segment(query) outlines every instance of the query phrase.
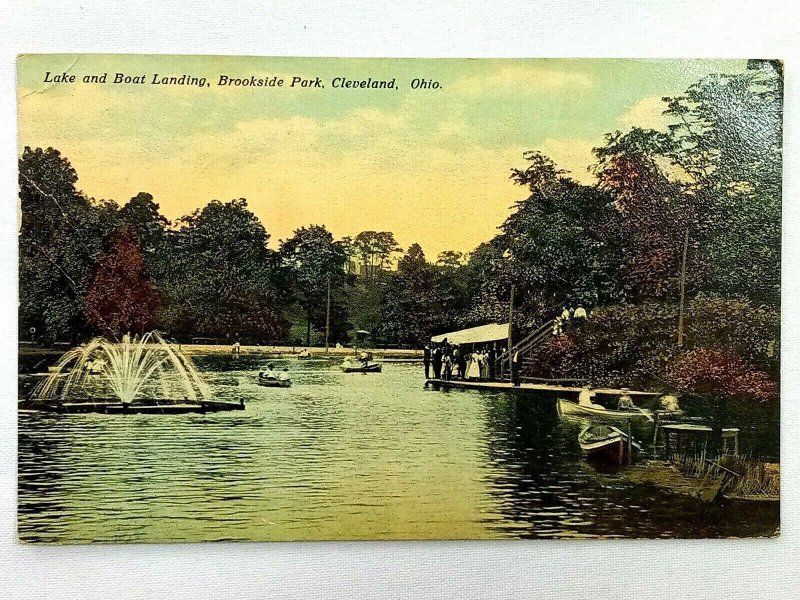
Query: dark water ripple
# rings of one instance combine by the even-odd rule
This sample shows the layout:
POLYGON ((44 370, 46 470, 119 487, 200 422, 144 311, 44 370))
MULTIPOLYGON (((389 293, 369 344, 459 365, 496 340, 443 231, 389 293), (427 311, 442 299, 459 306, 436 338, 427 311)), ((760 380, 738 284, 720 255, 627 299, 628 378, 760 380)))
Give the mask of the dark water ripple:
MULTIPOLYGON (((418 367, 392 364, 380 375, 345 374, 327 362, 272 361, 290 366, 295 386, 288 389, 261 388, 254 382, 255 359, 222 357, 196 358, 219 399, 246 399, 247 411, 204 415, 53 415, 26 413, 19 414, 19 535, 23 540, 46 542, 150 542, 161 541, 557 537, 674 537, 767 535, 775 530, 778 518, 776 509, 735 505, 706 505, 644 486, 634 486, 611 474, 599 475, 581 460, 575 437, 580 424, 560 421, 550 403, 495 394, 425 391, 418 367)), ((20 387, 30 386, 34 377, 22 375, 20 387)))

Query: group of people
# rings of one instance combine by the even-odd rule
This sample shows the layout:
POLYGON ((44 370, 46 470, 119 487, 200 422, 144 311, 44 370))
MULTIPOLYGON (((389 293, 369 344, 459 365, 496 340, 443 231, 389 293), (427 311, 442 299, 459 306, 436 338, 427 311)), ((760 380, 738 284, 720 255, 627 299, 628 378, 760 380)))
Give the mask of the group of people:
POLYGON ((469 347, 450 344, 446 341, 438 344, 425 344, 423 351, 423 358, 426 379, 431 379, 431 368, 434 379, 450 380, 454 379, 491 381, 496 379, 496 368, 497 360, 500 355, 495 344, 477 347, 469 347))
POLYGON ((288 367, 284 367, 282 371, 275 372, 274 365, 270 363, 266 368, 262 368, 259 373, 259 377, 265 379, 269 379, 281 381, 284 381, 289 379, 288 367))
POLYGON ((563 307, 562 313, 554 319, 552 330, 553 335, 558 336, 569 329, 573 323, 588 319, 588 315, 586 309, 580 306, 577 308, 569 308, 563 307))

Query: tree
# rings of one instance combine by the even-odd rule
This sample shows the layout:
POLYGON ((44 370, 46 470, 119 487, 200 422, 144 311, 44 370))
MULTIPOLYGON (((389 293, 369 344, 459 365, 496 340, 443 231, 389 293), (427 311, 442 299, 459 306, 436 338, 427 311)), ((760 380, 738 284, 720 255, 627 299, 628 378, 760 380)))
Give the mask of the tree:
POLYGON ((155 310, 158 304, 158 297, 155 289, 145 272, 144 263, 135 235, 128 226, 123 226, 116 234, 111 250, 99 258, 93 279, 87 291, 83 306, 83 312, 90 325, 113 340, 119 340, 124 333, 141 334, 152 329, 155 310))
POLYGON ((613 218, 614 212, 610 197, 603 190, 579 184, 565 175, 550 159, 536 151, 524 153, 524 158, 530 163, 526 169, 512 169, 511 178, 520 185, 527 187, 530 193, 527 198, 516 203, 516 209, 501 227, 501 233, 488 245, 478 249, 469 263, 479 267, 477 274, 482 273, 483 290, 477 301, 482 305, 504 304, 507 315, 509 288, 515 286, 516 304, 530 325, 551 316, 565 304, 597 305, 620 297, 615 282, 619 264, 618 250, 606 234, 608 221, 613 218))
POLYGON ((496 237, 491 241, 481 244, 471 253, 467 265, 461 269, 465 274, 461 279, 469 285, 467 294, 471 301, 465 316, 464 325, 483 324, 487 322, 504 322, 508 321, 510 294, 510 290, 515 281, 511 262, 507 256, 502 238, 496 237))
POLYGON ((348 274, 355 274, 357 270, 357 265, 356 261, 359 255, 358 249, 353 238, 349 236, 345 236, 340 241, 340 243, 345 252, 347 258, 346 263, 346 270, 348 274))
POLYGON ((739 300, 726 300, 701 296, 690 301, 686 313, 689 350, 679 349, 674 342, 674 327, 677 311, 676 304, 650 301, 633 304, 618 304, 594 309, 586 323, 576 324, 563 335, 550 337, 543 345, 534 350, 530 364, 536 366, 530 374, 542 377, 571 377, 588 378, 592 386, 637 387, 641 389, 682 390, 708 395, 733 393, 742 398, 765 399, 764 389, 778 390, 779 316, 776 311, 739 300), (713 366, 716 372, 703 377, 702 370, 713 366), (755 384, 749 394, 744 384, 747 380, 755 384), (733 366, 727 375, 719 370, 733 366))
POLYGON ((362 263, 362 274, 374 280, 375 272, 388 269, 391 257, 394 253, 402 251, 395 239, 393 233, 389 232, 364 231, 358 234, 351 244, 362 263))
MULTIPOLYGON (((327 300, 327 290, 329 281, 333 291, 342 288, 347 282, 347 277, 344 269, 347 261, 347 254, 342 244, 335 241, 332 235, 324 226, 312 225, 307 228, 303 227, 295 231, 293 237, 283 242, 279 251, 284 263, 294 276, 294 288, 297 294, 298 300, 306 315, 306 345, 310 345, 311 324, 324 322, 327 300)), ((345 313, 341 310, 337 315, 341 319, 345 313)))
POLYGON ((456 284, 452 269, 443 269, 427 262, 422 248, 417 244, 412 244, 405 255, 399 260, 397 272, 390 277, 382 299, 380 333, 384 338, 400 343, 411 344, 419 346, 433 334, 450 330, 460 324, 467 307, 467 299, 460 294, 460 289, 456 284))
POLYGON ((622 267, 619 276, 626 297, 631 300, 662 299, 677 300, 682 256, 687 233, 689 237, 687 277, 689 291, 699 290, 706 277, 707 265, 701 252, 709 227, 710 209, 703 195, 688 192, 681 183, 668 177, 659 163, 660 152, 665 146, 663 135, 657 132, 635 128, 625 135, 618 132, 607 135, 605 146, 594 149, 599 163, 595 166, 599 188, 609 193, 614 202, 615 214, 606 223, 604 234, 608 239, 617 239, 621 252, 622 267))
POLYGON ((451 250, 445 250, 438 254, 436 264, 443 267, 456 268, 462 265, 464 260, 464 254, 460 252, 451 250))
POLYGON ((398 272, 402 274, 412 274, 421 270, 425 269, 428 265, 424 252, 421 246, 415 243, 410 246, 406 254, 398 261, 398 272))
POLYGON ((158 279, 163 270, 168 267, 170 256, 169 249, 165 247, 166 231, 170 223, 159 211, 159 205, 154 200, 152 195, 141 191, 119 210, 119 217, 121 222, 128 225, 136 236, 145 261, 148 272, 153 279, 158 279))
POLYGON ((750 61, 747 73, 734 75, 711 75, 690 86, 685 95, 665 99, 667 115, 675 120, 670 127, 671 142, 667 154, 688 176, 687 187, 713 202, 716 217, 709 234, 706 250, 712 270, 705 289, 712 292, 743 297, 777 306, 780 301, 780 241, 782 154, 782 105, 783 83, 781 63, 769 61, 750 61))
POLYGON ((112 202, 94 201, 87 198, 76 189, 77 175, 69 160, 52 147, 45 150, 26 147, 19 161, 19 191, 21 214, 19 242, 20 290, 20 332, 27 336, 30 328, 35 329, 37 341, 47 343, 66 339, 75 341, 86 332, 86 325, 82 315, 83 299, 92 275, 92 268, 107 238, 118 227, 117 206, 112 202))
POLYGON ((161 281, 167 306, 160 316, 160 322, 174 333, 219 337, 244 338, 260 343, 267 340, 283 339, 288 329, 281 307, 287 299, 288 276, 277 254, 266 247, 269 235, 256 216, 249 210, 245 198, 227 202, 213 201, 179 220, 180 230, 168 234, 167 246, 170 250, 170 263, 164 271, 161 281))

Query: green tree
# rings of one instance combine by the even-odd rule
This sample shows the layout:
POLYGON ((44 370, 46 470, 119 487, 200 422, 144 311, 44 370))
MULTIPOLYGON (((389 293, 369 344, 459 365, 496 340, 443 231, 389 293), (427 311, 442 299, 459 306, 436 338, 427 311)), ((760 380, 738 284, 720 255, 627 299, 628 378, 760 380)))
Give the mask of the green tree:
POLYGON ((105 241, 118 226, 117 206, 112 202, 90 200, 76 189, 77 175, 69 161, 57 150, 26 147, 19 161, 19 191, 21 214, 19 242, 20 292, 20 332, 27 337, 29 328, 36 329, 36 339, 46 344, 60 339, 75 341, 88 332, 82 313, 83 301, 95 261, 101 252, 105 241))
POLYGON ((180 229, 169 237, 170 263, 161 280, 167 306, 160 316, 162 325, 174 333, 248 339, 257 342, 284 338, 288 329, 281 308, 286 299, 286 274, 276 253, 267 248, 269 235, 256 216, 249 210, 245 198, 223 203, 215 200, 179 220, 180 229))
POLYGON ((152 195, 141 191, 119 210, 119 220, 130 227, 138 240, 148 272, 152 278, 159 279, 164 270, 169 268, 171 256, 170 249, 166 243, 167 235, 167 227, 171 224, 159 211, 159 204, 155 202, 152 195))
POLYGON ((392 275, 386 287, 382 303, 380 333, 384 338, 398 343, 411 344, 419 346, 433 334, 451 330, 461 323, 466 311, 467 303, 453 277, 452 269, 444 269, 428 263, 421 247, 417 244, 413 244, 399 261, 397 272, 392 275))
POLYGON ((390 265, 392 254, 402 251, 395 239, 393 233, 389 232, 364 231, 358 234, 352 242, 352 246, 362 265, 362 274, 374 280, 377 272, 386 270, 390 265))
MULTIPOLYGON (((345 269, 347 254, 341 242, 335 241, 332 235, 324 226, 314 225, 307 227, 302 227, 294 232, 293 237, 283 242, 280 249, 280 254, 285 265, 293 274, 293 285, 299 303, 306 315, 306 345, 310 345, 312 324, 324 327, 327 302, 327 292, 329 281, 332 291, 341 292, 348 281, 345 269)), ((347 317, 340 299, 335 315, 339 321, 347 317)))
POLYGON ((674 121, 670 128, 671 141, 667 154, 688 176, 687 186, 696 194, 707 197, 714 206, 716 219, 708 237, 706 250, 712 270, 706 290, 713 292, 743 297, 777 306, 780 300, 780 247, 783 77, 781 63, 770 61, 750 61, 748 73, 733 75, 711 75, 690 86, 684 96, 665 98, 667 115, 674 121))
POLYGON ((461 252, 450 250, 446 250, 439 253, 436 261, 436 265, 439 266, 453 268, 457 268, 463 264, 465 258, 463 253, 461 252))
POLYGON ((611 301, 621 296, 616 284, 616 276, 619 266, 619 250, 606 234, 615 212, 610 198, 602 189, 582 185, 569 178, 548 158, 534 150, 523 155, 529 164, 524 170, 512 169, 511 178, 518 184, 528 188, 530 196, 516 204, 516 209, 501 227, 501 233, 471 261, 474 266, 481 265, 486 271, 485 285, 497 290, 494 301, 482 294, 478 301, 491 304, 501 299, 507 308, 507 296, 511 283, 515 286, 516 303, 531 324, 550 316, 564 304, 594 305, 611 301), (506 274, 491 282, 498 270, 506 274))

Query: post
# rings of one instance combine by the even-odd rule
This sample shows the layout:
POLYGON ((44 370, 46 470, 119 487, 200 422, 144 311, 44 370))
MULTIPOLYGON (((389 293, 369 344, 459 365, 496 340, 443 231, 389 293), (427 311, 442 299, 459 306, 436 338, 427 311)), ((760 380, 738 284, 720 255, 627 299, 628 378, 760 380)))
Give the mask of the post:
POLYGON ((682 257, 680 281, 680 302, 679 311, 678 330, 677 343, 678 347, 683 347, 684 318, 685 296, 686 272, 686 268, 689 237, 689 230, 688 225, 685 232, 682 257))
POLYGON ((515 290, 515 286, 513 283, 510 290, 509 313, 508 338, 508 346, 509 362, 511 358, 512 339, 513 321, 514 296, 515 290))
MULTIPOLYGON (((511 284, 510 292, 509 309, 508 337, 507 342, 507 351, 508 371, 513 384, 512 354, 511 353, 512 345, 513 313, 515 285, 511 284)), ((504 378, 504 372, 503 363, 501 359, 501 369, 500 376, 501 382, 504 378)))
POLYGON ((329 352, 330 318, 331 306, 331 284, 330 273, 328 273, 327 282, 327 294, 326 317, 325 342, 325 353, 328 354, 329 352))
POLYGON ((660 416, 660 411, 655 411, 654 427, 653 444, 653 460, 657 460, 657 451, 658 439, 660 416))
POLYGON ((633 445, 632 444, 632 433, 631 418, 627 418, 627 426, 626 430, 627 436, 627 446, 628 454, 627 463, 629 466, 632 462, 633 445))

